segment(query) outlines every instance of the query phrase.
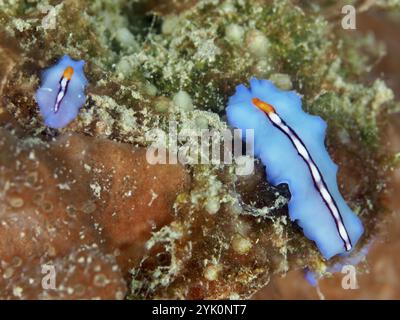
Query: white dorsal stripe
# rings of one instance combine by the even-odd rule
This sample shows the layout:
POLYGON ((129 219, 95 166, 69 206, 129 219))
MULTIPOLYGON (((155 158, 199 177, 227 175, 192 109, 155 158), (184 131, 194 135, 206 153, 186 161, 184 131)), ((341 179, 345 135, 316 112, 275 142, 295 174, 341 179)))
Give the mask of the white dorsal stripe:
POLYGON ((67 87, 70 80, 63 76, 62 77, 60 81, 60 86, 56 99, 54 106, 54 113, 58 112, 62 100, 66 94, 67 90, 67 87))
POLYGON ((350 251, 352 247, 351 241, 338 208, 326 185, 318 168, 308 151, 306 147, 294 130, 289 127, 280 117, 276 112, 266 113, 270 121, 288 137, 299 154, 307 164, 312 178, 316 188, 328 208, 335 223, 338 233, 344 244, 346 251, 350 251))

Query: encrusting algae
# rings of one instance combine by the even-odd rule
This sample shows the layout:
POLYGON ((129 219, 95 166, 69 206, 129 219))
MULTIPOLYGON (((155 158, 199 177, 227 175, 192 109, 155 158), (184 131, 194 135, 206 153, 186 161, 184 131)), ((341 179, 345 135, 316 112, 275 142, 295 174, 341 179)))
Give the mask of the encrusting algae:
MULTIPOLYGON (((365 230, 359 249, 377 235, 379 224, 387 216, 382 200, 391 159, 381 141, 382 130, 389 115, 397 108, 392 91, 381 80, 365 81, 368 69, 383 53, 362 50, 365 44, 338 28, 339 22, 325 18, 329 8, 295 4, 291 1, 208 0, 202 1, 113 1, 103 0, 89 1, 67 0, 60 3, 51 1, 0 1, 0 230, 0 297, 11 299, 41 298, 220 299, 249 298, 275 276, 284 275, 291 270, 307 268, 322 277, 330 265, 341 259, 324 260, 315 246, 288 217, 287 203, 291 196, 285 185, 271 186, 265 180, 265 169, 257 160, 254 173, 246 176, 237 175, 238 164, 185 164, 151 165, 145 159, 155 129, 168 130, 173 119, 179 131, 226 130, 225 106, 236 85, 247 81, 252 76, 271 80, 282 90, 293 89, 302 94, 303 108, 310 113, 320 115, 328 124, 326 144, 333 159, 339 166, 339 185, 345 199, 363 222, 365 230), (41 70, 51 65, 64 54, 86 61, 85 73, 89 83, 86 92, 87 99, 76 120, 61 130, 46 129, 33 96, 39 85, 41 70), (42 264, 52 264, 66 274, 55 290, 46 292, 40 285, 42 264)), ((187 140, 178 140, 178 147, 190 145, 187 140)))

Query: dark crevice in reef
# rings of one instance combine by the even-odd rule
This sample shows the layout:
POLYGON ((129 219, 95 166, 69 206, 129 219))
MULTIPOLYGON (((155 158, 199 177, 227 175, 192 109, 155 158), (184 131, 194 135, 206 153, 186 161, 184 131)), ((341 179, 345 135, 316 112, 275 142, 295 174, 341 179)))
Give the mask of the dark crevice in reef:
POLYGON ((132 3, 132 2, 127 5, 122 7, 121 12, 122 15, 127 18, 128 22, 128 27, 131 32, 136 36, 143 41, 149 33, 157 34, 161 34, 162 17, 153 11, 152 11, 150 7, 146 7, 141 3, 132 3))
MULTIPOLYGON (((247 208, 261 209, 269 206, 280 196, 284 197, 288 202, 290 199, 290 193, 287 184, 281 184, 275 187, 270 185, 266 180, 265 175, 265 168, 259 161, 255 161, 255 172, 251 176, 239 177, 235 185, 235 189, 240 196, 242 203, 249 207, 247 208)), ((287 214, 287 207, 286 205, 280 213, 287 214)), ((276 215, 276 212, 271 213, 276 215)))

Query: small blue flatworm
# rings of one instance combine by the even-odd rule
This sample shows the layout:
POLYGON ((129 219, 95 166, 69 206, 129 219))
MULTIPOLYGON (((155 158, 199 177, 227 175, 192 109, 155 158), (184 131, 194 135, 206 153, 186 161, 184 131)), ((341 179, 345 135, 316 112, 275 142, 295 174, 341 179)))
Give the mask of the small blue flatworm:
POLYGON ((296 221, 303 230, 306 237, 314 241, 322 254, 327 260, 335 255, 351 251, 364 231, 361 222, 348 206, 339 192, 337 184, 337 165, 333 163, 325 147, 324 141, 327 124, 319 117, 305 113, 302 109, 300 96, 295 91, 283 91, 276 88, 270 81, 251 78, 249 90, 244 84, 237 86, 235 94, 230 98, 227 109, 227 117, 229 125, 243 130, 254 129, 254 153, 266 167, 267 179, 272 185, 287 183, 292 197, 289 202, 289 214, 292 221, 296 221))
POLYGON ((40 109, 40 111, 46 125, 52 128, 60 128, 64 127, 69 123, 76 118, 80 108, 84 105, 86 98, 84 91, 87 84, 87 80, 84 74, 83 68, 85 63, 83 60, 78 61, 71 59, 68 55, 64 55, 56 64, 49 68, 42 73, 40 88, 36 92, 35 97, 40 109))

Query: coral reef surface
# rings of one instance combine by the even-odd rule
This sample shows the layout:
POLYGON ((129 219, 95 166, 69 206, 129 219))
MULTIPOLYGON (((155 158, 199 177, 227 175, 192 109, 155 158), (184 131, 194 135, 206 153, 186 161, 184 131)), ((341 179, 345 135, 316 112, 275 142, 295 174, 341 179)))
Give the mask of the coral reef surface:
MULTIPOLYGON (((192 132, 176 142, 176 147, 184 153, 194 144, 201 130, 227 130, 225 107, 236 86, 254 76, 273 81, 278 88, 300 92, 305 111, 321 116, 328 124, 326 144, 330 154, 339 167, 338 180, 341 194, 366 227, 358 250, 377 235, 388 214, 382 199, 387 191, 387 176, 394 164, 392 154, 385 148, 383 130, 391 113, 399 109, 392 91, 371 69, 384 53, 384 47, 375 37, 358 37, 340 27, 337 7, 328 1, 317 4, 306 1, 228 0, 180 1, 42 0, 18 1, 0 0, 0 297, 12 299, 41 298, 124 298, 137 299, 168 298, 172 299, 249 298, 273 278, 293 270, 310 269, 319 277, 328 276, 327 269, 341 258, 325 260, 314 245, 288 217, 287 205, 290 195, 286 185, 272 186, 265 181, 265 169, 257 160, 252 175, 238 175, 239 163, 218 163, 150 164, 146 156, 157 129, 168 133, 173 121, 178 132, 192 132), (86 62, 84 70, 87 78, 86 101, 77 118, 64 128, 55 130, 46 127, 34 97, 40 83, 40 73, 65 54, 86 62), (55 288, 43 290, 43 266, 53 266, 57 273, 55 288)), ((396 10, 399 1, 375 1, 382 10, 396 10)), ((230 142, 219 135, 213 141, 219 146, 230 142)), ((159 142, 168 146, 171 138, 159 142)))

